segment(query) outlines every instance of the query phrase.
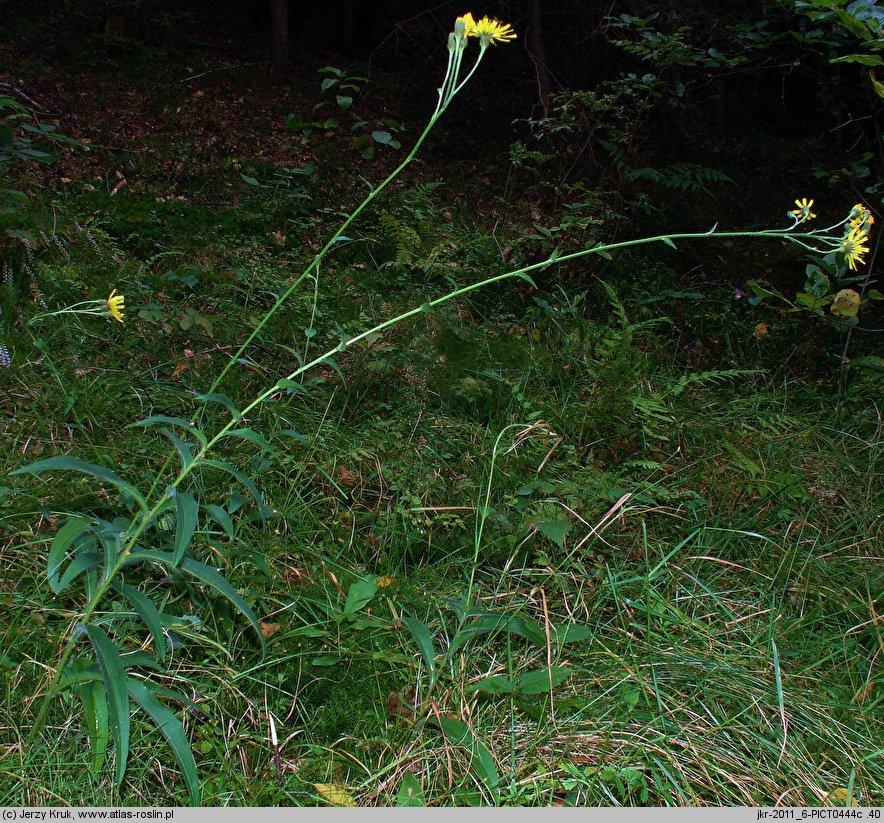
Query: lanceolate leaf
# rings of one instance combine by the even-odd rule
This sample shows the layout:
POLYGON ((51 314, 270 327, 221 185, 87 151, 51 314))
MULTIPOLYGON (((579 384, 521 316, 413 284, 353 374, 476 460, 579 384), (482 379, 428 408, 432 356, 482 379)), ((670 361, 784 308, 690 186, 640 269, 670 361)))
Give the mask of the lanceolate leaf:
POLYGON ((163 631, 162 620, 160 613, 151 599, 135 587, 121 583, 116 587, 130 602, 147 627, 153 639, 158 654, 162 660, 166 659, 168 648, 168 640, 163 631))
POLYGON ((67 456, 56 456, 30 464, 11 473, 12 475, 25 474, 38 474, 44 471, 63 470, 68 470, 90 475, 104 481, 112 483, 121 491, 126 493, 135 499, 143 512, 147 515, 148 507, 146 502, 136 487, 121 478, 114 472, 104 467, 89 463, 80 459, 67 456))
POLYGON ((174 565, 179 565, 196 529, 198 523, 199 503, 190 492, 177 492, 175 497, 176 511, 176 531, 174 545, 174 565))
POLYGON ((121 785, 124 776, 128 758, 130 726, 129 700, 124 666, 116 647, 105 632, 98 626, 87 625, 86 630, 94 650, 101 671, 108 704, 110 724, 113 733, 116 764, 116 785, 121 785))
POLYGON ((148 713, 156 726, 169 743, 181 768, 183 778, 187 787, 191 805, 200 806, 200 788, 195 761, 181 722, 170 710, 159 701, 151 689, 143 681, 131 677, 127 679, 128 694, 148 713))
POLYGON ((65 570, 54 591, 60 593, 75 579, 84 572, 94 569, 102 563, 103 556, 93 552, 80 552, 72 561, 65 570))
POLYGON ((432 636, 429 629, 425 623, 415 618, 409 617, 404 617, 402 622, 410 632, 416 643, 426 666, 432 677, 435 671, 435 650, 432 636))
POLYGON ((154 415, 132 424, 128 427, 147 427, 162 424, 174 425, 185 429, 191 434, 195 436, 204 448, 207 444, 207 439, 204 433, 192 423, 184 418, 161 415, 154 415))
POLYGON ((77 538, 92 527, 89 521, 79 518, 70 518, 59 530, 54 538, 48 555, 47 576, 50 587, 54 593, 59 594, 59 577, 60 569, 66 558, 67 549, 75 542, 77 538))
POLYGON ((84 719, 87 734, 89 738, 92 756, 91 768, 94 774, 99 774, 105 762, 109 736, 107 695, 103 682, 80 683, 76 688, 76 692, 82 703, 84 719))
POLYGON ((256 501, 262 521, 266 519, 266 512, 260 492, 252 481, 241 472, 226 462, 207 459, 201 462, 206 466, 210 466, 221 470, 228 473, 241 482, 252 495, 256 501))
POLYGON ((499 792, 498 787, 500 779, 491 754, 482 742, 475 738, 468 726, 458 719, 444 716, 440 716, 437 721, 449 743, 461 746, 471 752, 474 758, 471 764, 477 775, 482 781, 495 801, 499 800, 499 792))
POLYGON ((181 568, 198 579, 203 583, 213 588, 220 594, 231 602, 246 618, 254 628, 262 646, 262 653, 266 652, 266 646, 259 622, 248 604, 233 588, 230 583, 215 569, 185 556, 182 561, 181 568))

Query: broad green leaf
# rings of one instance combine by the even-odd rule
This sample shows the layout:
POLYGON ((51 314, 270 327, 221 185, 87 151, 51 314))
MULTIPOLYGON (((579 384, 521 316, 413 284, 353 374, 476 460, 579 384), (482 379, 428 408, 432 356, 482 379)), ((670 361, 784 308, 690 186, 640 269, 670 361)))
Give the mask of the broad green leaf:
POLYGON ((207 585, 213 588, 220 594, 231 602, 246 618, 254 628, 261 643, 262 654, 266 652, 266 643, 258 620, 244 598, 236 592, 227 580, 215 569, 185 556, 181 563, 181 568, 207 585))
POLYGON ((569 667, 552 666, 554 667, 530 671, 516 677, 514 684, 515 691, 525 695, 548 693, 551 687, 559 685, 571 675, 572 671, 569 667))
POLYGON ((406 772, 401 781, 399 787, 396 806, 401 808, 408 807, 422 807, 426 805, 424 794, 419 781, 412 772, 406 772))
POLYGON ((109 735, 107 694, 103 681, 79 683, 75 690, 82 704, 84 721, 92 755, 91 766, 94 775, 99 775, 105 762, 109 735))
POLYGON ((208 441, 205 434, 190 421, 180 417, 175 417, 163 415, 154 415, 134 423, 130 424, 127 428, 138 427, 142 427, 146 428, 151 426, 163 424, 174 425, 185 429, 199 440, 202 446, 206 446, 208 441))
POLYGON ((839 63, 843 62, 852 63, 858 63, 863 65, 876 67, 884 65, 884 59, 877 55, 867 54, 851 54, 829 60, 830 63, 839 63))
POLYGON ((417 618, 409 617, 404 617, 401 621, 411 634, 415 641, 426 666, 432 676, 435 671, 435 658, 436 654, 432 635, 426 624, 417 618))
POLYGON ((536 523, 535 528, 561 548, 564 547, 565 538, 574 526, 569 520, 553 520, 547 519, 536 523))
POLYGON ((66 559, 68 548, 86 531, 91 529, 91 523, 83 518, 72 517, 59 529, 52 542, 48 556, 47 569, 47 577, 50 587, 54 593, 59 594, 59 577, 60 567, 66 559))
POLYGON ((259 187, 260 185, 259 181, 256 178, 240 173, 240 176, 243 181, 249 185, 255 187, 259 187))
POLYGON ((508 695, 514 693, 514 687, 512 682, 509 678, 499 675, 487 677, 474 684, 471 688, 476 691, 483 692, 487 694, 501 694, 508 695))
POLYGON ((169 743, 181 768, 182 775, 188 790, 191 805, 199 806, 201 801, 199 780, 193 754, 182 723, 168 708, 159 701, 154 693, 143 681, 130 677, 127 680, 128 693, 150 716, 156 726, 169 743))
POLYGON ((86 630, 95 653, 101 672, 108 703, 110 724, 114 740, 116 767, 116 786, 121 785, 125 772, 128 758, 130 727, 130 714, 125 669, 117 649, 104 630, 97 626, 87 625, 86 630))
POLYGON ((498 787, 500 779, 493 758, 485 745, 474 736, 468 726, 458 719, 444 716, 440 716, 438 722, 445 736, 449 743, 460 746, 469 751, 473 756, 471 766, 479 778, 484 784, 495 802, 499 799, 498 787))
POLYGON ((77 458, 62 455, 38 461, 15 471, 10 475, 29 474, 38 474, 45 471, 68 470, 89 475, 113 484, 121 491, 126 493, 136 500, 144 513, 148 513, 148 505, 136 487, 121 478, 114 472, 102 466, 92 464, 77 458))
POLYGON ((262 521, 266 520, 266 512, 260 492, 253 482, 241 472, 236 469, 227 462, 207 459, 203 461, 203 466, 210 466, 216 468, 229 474, 242 483, 255 499, 262 521))
POLYGON ((354 582, 349 588, 344 610, 345 615, 352 618, 373 599, 377 591, 377 577, 371 576, 364 579, 360 579, 354 582))
POLYGON ((198 524, 199 503, 191 493, 178 491, 175 495, 176 515, 176 530, 174 542, 174 564, 178 566, 192 538, 198 524))
POLYGON ((127 584, 119 583, 115 587, 121 594, 127 598, 148 629, 153 639, 157 652, 161 659, 165 661, 168 650, 169 642, 163 630, 160 612, 149 597, 136 588, 127 584))
POLYGON ((229 513, 225 509, 218 505, 214 504, 206 504, 204 507, 209 517, 219 525, 220 525, 230 539, 234 539, 234 529, 232 520, 229 513))

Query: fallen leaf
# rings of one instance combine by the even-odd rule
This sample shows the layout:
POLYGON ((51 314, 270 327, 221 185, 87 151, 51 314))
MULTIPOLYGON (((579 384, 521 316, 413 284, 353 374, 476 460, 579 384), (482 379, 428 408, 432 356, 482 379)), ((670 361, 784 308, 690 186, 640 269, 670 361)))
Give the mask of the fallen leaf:
POLYGON ((264 638, 269 639, 280 630, 282 624, 276 623, 270 623, 260 622, 261 631, 264 638))
POLYGON ((390 586, 394 584, 398 581, 398 578, 390 576, 382 576, 377 579, 376 583, 378 587, 383 588, 390 586))
POLYGON ((759 323, 754 330, 754 334, 755 338, 760 340, 769 337, 769 329, 766 323, 759 323))
POLYGON ((336 784, 313 784, 315 789, 320 796, 331 804, 342 807, 357 807, 358 805, 355 801, 344 788, 336 784))

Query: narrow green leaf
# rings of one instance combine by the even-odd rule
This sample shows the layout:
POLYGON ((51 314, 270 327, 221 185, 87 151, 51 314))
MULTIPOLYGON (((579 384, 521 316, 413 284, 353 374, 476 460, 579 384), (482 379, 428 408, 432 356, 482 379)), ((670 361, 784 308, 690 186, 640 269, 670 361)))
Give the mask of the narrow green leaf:
POLYGON ((234 529, 232 520, 229 513, 225 509, 218 505, 214 504, 206 504, 204 507, 209 517, 219 525, 220 525, 230 539, 234 539, 234 529))
POLYGON ((208 441, 205 434, 190 421, 180 417, 175 417, 163 415, 153 415, 131 424, 126 428, 141 427, 148 427, 156 425, 165 424, 178 426, 185 429, 199 440, 202 446, 206 446, 208 441))
POLYGON ((249 478, 225 461, 221 461, 210 459, 203 460, 203 465, 216 468, 229 474, 242 483, 245 487, 252 495, 256 502, 262 521, 266 519, 267 512, 264 506, 261 494, 256 486, 249 478))
POLYGON ((181 459, 182 469, 188 469, 193 462, 193 456, 189 444, 181 439, 172 431, 168 429, 160 429, 161 433, 169 439, 175 447, 179 454, 181 459))
POLYGON ((103 556, 93 552, 82 551, 74 558, 65 570, 55 589, 55 593, 60 593, 74 580, 83 573, 94 569, 102 563, 103 556))
POLYGON ((83 518, 71 517, 57 532, 52 542, 48 556, 47 569, 47 577, 50 587, 54 593, 59 594, 59 577, 60 567, 66 559, 68 548, 86 531, 91 529, 91 523, 83 518))
POLYGON ((78 458, 62 455, 38 461, 15 471, 10 475, 29 474, 38 474, 44 471, 68 470, 90 475, 99 479, 114 484, 119 490, 128 494, 136 500, 144 513, 148 513, 148 505, 136 487, 121 478, 114 472, 102 466, 91 464, 78 458))
POLYGON ((77 684, 76 691, 83 708, 84 723, 89 740, 92 755, 91 766, 93 774, 98 776, 105 762, 109 735, 107 694, 104 684, 100 681, 77 684))
POLYGON ((181 568, 207 585, 213 588, 220 594, 231 602, 246 618, 254 628, 261 642, 262 654, 266 651, 266 644, 259 622, 248 604, 241 595, 237 593, 226 579, 215 569, 192 559, 188 557, 184 557, 181 564, 181 568))
POLYGON ((151 599, 136 588, 127 584, 119 583, 114 587, 127 598, 148 629, 153 639, 157 652, 164 662, 168 653, 169 641, 163 631, 161 615, 151 599))
POLYGON ((401 621, 411 634, 415 641, 426 666, 431 675, 435 672, 435 658, 436 654, 432 635, 427 625, 416 618, 410 617, 404 617, 401 621))
POLYGON ((198 525, 199 503, 191 493, 178 491, 175 496, 176 512, 176 530, 174 542, 174 565, 179 565, 198 525))
POLYGON ((87 625, 86 630, 92 645, 101 671, 108 703, 110 723, 114 740, 116 767, 116 786, 121 785, 125 772, 128 758, 130 725, 129 701, 124 666, 117 649, 104 630, 97 626, 87 625))
POLYGON ((198 400, 205 402, 210 402, 222 405, 229 410, 234 420, 238 420, 242 417, 241 413, 231 400, 225 395, 221 393, 207 393, 205 394, 196 392, 195 395, 198 400))
POLYGON ((468 726, 458 719, 444 716, 440 716, 438 722, 449 743, 460 746, 469 751, 474 757, 470 765, 482 781, 495 801, 499 798, 498 787, 500 779, 493 758, 485 745, 474 736, 468 726))
POLYGON ((154 723, 171 747, 179 764, 188 792, 191 805, 199 806, 201 801, 200 786, 194 757, 182 723, 169 709, 158 700, 156 696, 145 683, 130 676, 127 680, 128 693, 150 716, 154 723))
POLYGON ((247 440, 258 446, 262 451, 266 451, 274 455, 279 453, 264 436, 251 428, 237 428, 225 433, 222 437, 234 437, 247 440))

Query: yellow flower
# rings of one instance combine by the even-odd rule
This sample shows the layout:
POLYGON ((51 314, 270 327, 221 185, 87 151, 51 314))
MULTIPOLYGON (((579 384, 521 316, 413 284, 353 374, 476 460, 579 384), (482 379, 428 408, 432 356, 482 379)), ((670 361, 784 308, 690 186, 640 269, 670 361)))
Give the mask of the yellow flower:
POLYGON ((817 216, 810 211, 814 201, 803 198, 800 200, 796 200, 795 203, 798 208, 789 212, 800 224, 817 216))
POLYGON ((844 237, 838 250, 843 254, 848 265, 851 270, 856 270, 857 263, 862 264, 864 263, 863 257, 868 253, 869 247, 864 244, 868 241, 868 236, 865 232, 858 228, 852 228, 844 237))
POLYGON ((124 322, 124 303, 125 299, 123 295, 118 295, 115 288, 111 293, 107 300, 108 310, 112 317, 113 317, 120 322, 124 322))
POLYGON ((505 24, 495 19, 484 16, 478 23, 474 22, 469 16, 473 26, 468 26, 467 31, 468 36, 480 37, 480 46, 484 48, 490 43, 501 42, 509 42, 517 37, 510 24, 505 24))
POLYGON ((849 216, 849 223, 851 228, 860 230, 867 233, 875 221, 871 213, 862 203, 858 203, 852 209, 849 216))
POLYGON ((462 39, 471 34, 476 27, 475 21, 471 13, 467 12, 462 16, 456 19, 454 31, 455 36, 462 39))

